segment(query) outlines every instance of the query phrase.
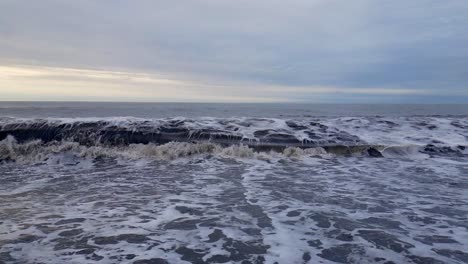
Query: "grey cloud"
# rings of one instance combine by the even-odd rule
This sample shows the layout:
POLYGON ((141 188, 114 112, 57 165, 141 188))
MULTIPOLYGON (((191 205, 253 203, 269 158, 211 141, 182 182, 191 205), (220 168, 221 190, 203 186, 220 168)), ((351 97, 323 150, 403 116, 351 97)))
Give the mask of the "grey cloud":
POLYGON ((104 69, 122 69, 160 73, 176 78, 226 84, 253 83, 264 85, 299 86, 369 87, 425 89, 468 89, 468 16, 468 4, 465 0, 442 1, 390 1, 358 0, 354 1, 318 0, 281 1, 277 0, 241 1, 208 0, 198 1, 158 1, 142 0, 136 1, 112 0, 52 1, 3 0, 0 4, 0 62, 9 63, 104 69))

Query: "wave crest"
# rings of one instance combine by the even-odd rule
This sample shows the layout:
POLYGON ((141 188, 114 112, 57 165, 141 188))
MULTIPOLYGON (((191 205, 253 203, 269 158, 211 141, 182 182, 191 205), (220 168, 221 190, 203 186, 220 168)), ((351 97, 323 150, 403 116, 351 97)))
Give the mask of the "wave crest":
POLYGON ((246 145, 233 145, 225 147, 214 143, 200 143, 172 142, 161 145, 149 144, 131 144, 127 146, 87 146, 74 142, 61 141, 45 142, 38 140, 20 143, 13 136, 9 136, 0 142, 0 161, 12 161, 20 163, 37 163, 44 162, 58 155, 71 155, 77 158, 87 158, 91 159, 106 158, 146 159, 167 160, 203 155, 213 155, 218 157, 233 158, 258 158, 263 159, 269 156, 299 157, 305 156, 329 155, 323 148, 298 149, 300 148, 287 148, 280 152, 271 151, 267 152, 260 152, 246 145))

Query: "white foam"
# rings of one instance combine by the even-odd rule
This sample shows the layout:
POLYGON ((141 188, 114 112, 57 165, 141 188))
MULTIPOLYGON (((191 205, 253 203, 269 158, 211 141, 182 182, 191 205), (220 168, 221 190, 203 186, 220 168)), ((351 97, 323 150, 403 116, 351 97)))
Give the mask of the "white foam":
POLYGON ((84 146, 74 142, 66 142, 68 141, 44 143, 40 140, 36 140, 24 143, 18 143, 13 137, 9 136, 0 142, 0 159, 13 160, 20 163, 35 163, 47 161, 50 164, 71 164, 79 162, 75 158, 81 158, 86 160, 105 157, 133 159, 134 160, 148 159, 157 160, 167 160, 204 155, 214 155, 222 157, 235 158, 246 158, 267 159, 273 156, 295 157, 320 156, 330 156, 324 149, 320 148, 301 149, 297 148, 286 148, 282 153, 270 152, 258 152, 251 148, 245 145, 234 145, 227 147, 223 147, 213 143, 200 143, 172 142, 161 145, 149 144, 133 144, 121 147, 115 146, 84 146))
POLYGON ((399 158, 422 159, 427 158, 430 156, 427 154, 421 153, 420 150, 421 148, 418 146, 410 145, 408 146, 393 146, 385 147, 381 152, 384 157, 389 158, 399 158))

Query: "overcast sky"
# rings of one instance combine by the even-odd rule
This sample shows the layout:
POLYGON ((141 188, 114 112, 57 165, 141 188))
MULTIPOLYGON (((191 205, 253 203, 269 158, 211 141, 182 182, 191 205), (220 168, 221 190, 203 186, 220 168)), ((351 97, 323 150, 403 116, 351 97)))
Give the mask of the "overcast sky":
POLYGON ((468 0, 352 0, 228 0, 178 0, 168 1, 146 0, 0 0, 0 100, 81 100, 104 101, 177 101, 218 102, 275 102, 279 101, 357 103, 468 103, 468 0))

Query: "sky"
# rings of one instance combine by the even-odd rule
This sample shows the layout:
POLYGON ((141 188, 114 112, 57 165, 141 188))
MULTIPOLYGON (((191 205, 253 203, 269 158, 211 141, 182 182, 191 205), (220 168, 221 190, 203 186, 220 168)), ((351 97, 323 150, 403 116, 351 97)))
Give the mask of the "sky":
POLYGON ((134 101, 157 102, 300 102, 323 103, 468 103, 468 1, 464 0, 289 0, 176 0, 170 1, 148 0, 40 0, 0 0, 0 101, 134 101))

